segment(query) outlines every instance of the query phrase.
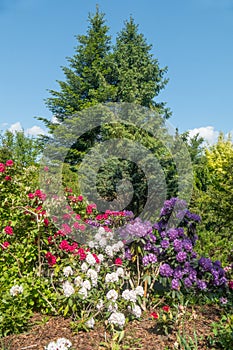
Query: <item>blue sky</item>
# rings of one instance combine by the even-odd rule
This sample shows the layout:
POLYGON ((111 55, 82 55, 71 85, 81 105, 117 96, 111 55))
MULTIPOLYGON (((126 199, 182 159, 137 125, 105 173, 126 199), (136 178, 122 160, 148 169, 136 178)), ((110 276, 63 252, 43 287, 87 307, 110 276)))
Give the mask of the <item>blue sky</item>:
MULTIPOLYGON (((131 14, 139 25, 139 29, 145 36, 148 43, 153 45, 152 53, 159 61, 161 67, 168 66, 167 76, 170 80, 163 92, 159 95, 158 100, 166 101, 173 113, 170 123, 181 131, 192 130, 192 133, 199 131, 211 142, 216 138, 220 130, 226 133, 233 130, 233 15, 233 0, 120 0, 116 1, 98 0, 99 7, 106 15, 106 20, 114 40, 117 32, 121 30, 124 22, 131 14)), ((16 129, 22 127, 30 134, 35 134, 46 128, 33 117, 36 116, 53 117, 43 101, 49 96, 48 89, 60 89, 55 80, 65 80, 60 66, 68 66, 67 57, 73 56, 77 41, 74 35, 86 33, 87 27, 87 17, 89 12, 94 13, 97 0, 0 0, 0 40, 1 44, 0 67, 0 131, 7 128, 16 129)))

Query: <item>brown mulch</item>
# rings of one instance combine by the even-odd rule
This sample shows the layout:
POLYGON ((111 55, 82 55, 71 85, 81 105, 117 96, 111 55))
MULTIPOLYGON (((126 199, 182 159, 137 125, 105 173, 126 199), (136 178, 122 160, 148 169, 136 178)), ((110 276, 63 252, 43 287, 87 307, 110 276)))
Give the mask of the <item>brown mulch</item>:
MULTIPOLYGON (((47 321, 44 315, 35 314, 31 321, 31 327, 29 331, 18 335, 10 335, 0 339, 0 350, 44 350, 44 347, 51 341, 57 340, 57 338, 62 337, 69 339, 72 343, 72 349, 92 350, 111 349, 111 347, 105 347, 99 343, 107 342, 110 343, 110 336, 106 331, 103 325, 96 325, 94 329, 89 332, 80 331, 77 333, 73 333, 70 327, 70 320, 62 317, 50 317, 47 321)), ((121 345, 121 349, 138 350, 144 349, 154 350, 175 349, 174 344, 177 340, 176 336, 178 329, 174 330, 167 337, 156 330, 156 321, 151 319, 149 313, 140 321, 134 321, 128 324, 125 330, 125 335, 121 345)), ((217 322, 220 318, 220 311, 217 307, 209 306, 203 306, 201 307, 195 307, 195 310, 188 309, 186 313, 186 320, 180 328, 181 333, 183 328, 186 335, 193 337, 194 329, 198 336, 198 349, 203 350, 209 349, 206 337, 211 334, 211 322, 217 322)))

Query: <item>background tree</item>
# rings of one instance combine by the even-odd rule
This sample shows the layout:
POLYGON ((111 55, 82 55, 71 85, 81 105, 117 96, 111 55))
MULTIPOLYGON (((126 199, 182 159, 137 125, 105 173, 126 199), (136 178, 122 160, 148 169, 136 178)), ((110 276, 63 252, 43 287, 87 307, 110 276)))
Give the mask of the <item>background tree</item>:
POLYGON ((19 164, 25 167, 32 165, 35 165, 38 161, 42 151, 42 146, 40 141, 36 138, 27 136, 23 131, 19 131, 13 132, 7 130, 0 135, 0 158, 1 162, 4 162, 8 159, 12 159, 19 164))
POLYGON ((196 171, 196 184, 194 192, 194 199, 192 204, 192 208, 201 214, 202 220, 199 236, 200 236, 199 243, 200 252, 213 256, 218 259, 222 256, 228 256, 232 262, 232 257, 233 241, 232 236, 233 232, 232 228, 233 224, 233 212, 232 208, 233 194, 233 144, 230 135, 226 140, 222 132, 218 139, 217 143, 210 147, 205 149, 200 165, 196 171), (228 253, 222 251, 223 247, 227 247, 228 253))
POLYGON ((164 108, 166 103, 159 103, 154 100, 165 86, 169 80, 164 78, 164 75, 167 71, 167 67, 161 69, 159 66, 158 60, 154 58, 151 52, 152 46, 147 44, 146 40, 142 34, 138 32, 138 24, 137 26, 131 16, 130 20, 125 22, 125 26, 124 27, 117 37, 113 55, 114 61, 117 67, 117 77, 116 82, 117 92, 115 102, 125 102, 136 103, 149 108, 155 109, 160 115, 164 115, 165 119, 169 117, 169 110, 164 108))
MULTIPOLYGON (((163 78, 168 68, 161 69, 157 59, 153 58, 151 51, 151 45, 148 45, 143 35, 138 32, 138 27, 132 18, 126 22, 124 27, 117 37, 115 46, 111 48, 111 39, 108 33, 108 28, 105 24, 104 15, 97 8, 96 13, 89 17, 89 25, 86 35, 77 35, 79 44, 76 48, 75 55, 69 59, 70 67, 62 67, 66 78, 65 82, 59 81, 60 91, 49 90, 52 96, 47 101, 47 105, 57 119, 59 125, 43 119, 53 135, 56 127, 72 119, 80 112, 100 103, 119 102, 131 103, 152 109, 160 120, 159 127, 164 131, 165 121, 170 113, 163 103, 155 102, 155 99, 167 83, 167 79, 163 78)), ((168 197, 177 193, 177 178, 170 182, 171 172, 168 168, 172 166, 172 173, 175 168, 172 164, 172 155, 161 146, 161 140, 154 139, 150 135, 128 125, 106 125, 91 129, 82 135, 71 145, 64 162, 71 164, 72 170, 77 171, 85 154, 91 149, 95 142, 100 143, 116 137, 127 138, 146 144, 148 148, 161 163, 166 177, 169 181, 168 197)), ((147 187, 145 175, 135 163, 115 157, 103 166, 98 173, 97 185, 101 195, 112 200, 116 197, 117 187, 123 176, 131 182, 134 190, 133 200, 128 209, 132 209, 138 213, 147 197, 147 187)), ((57 144, 53 154, 59 154, 57 144)), ((75 124, 82 130, 82 125, 75 124)), ((169 136, 164 134, 164 140, 169 136)), ((144 116, 138 116, 139 120, 144 116)), ((66 143, 65 137, 62 142, 66 143)))

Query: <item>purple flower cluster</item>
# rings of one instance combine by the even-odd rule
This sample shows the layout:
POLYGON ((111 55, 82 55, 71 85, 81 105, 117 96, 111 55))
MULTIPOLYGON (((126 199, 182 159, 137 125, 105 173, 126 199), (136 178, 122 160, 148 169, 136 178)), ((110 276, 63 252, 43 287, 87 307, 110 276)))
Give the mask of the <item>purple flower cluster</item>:
POLYGON ((168 282, 173 290, 179 290, 184 287, 185 289, 194 288, 202 291, 209 290, 216 287, 225 285, 227 281, 225 274, 220 262, 213 262, 209 259, 203 257, 197 260, 197 253, 193 250, 197 239, 196 232, 196 225, 200 220, 199 216, 191 213, 187 210, 185 201, 180 200, 176 198, 165 201, 160 218, 153 226, 150 222, 143 222, 138 218, 134 219, 121 230, 121 238, 126 240, 126 246, 125 255, 126 259, 131 260, 132 256, 130 249, 130 244, 139 244, 141 248, 141 262, 144 267, 150 268, 151 264, 156 264, 160 266, 159 271, 159 275, 168 282), (175 215, 180 219, 180 223, 178 227, 170 227, 169 219, 171 215, 175 215))

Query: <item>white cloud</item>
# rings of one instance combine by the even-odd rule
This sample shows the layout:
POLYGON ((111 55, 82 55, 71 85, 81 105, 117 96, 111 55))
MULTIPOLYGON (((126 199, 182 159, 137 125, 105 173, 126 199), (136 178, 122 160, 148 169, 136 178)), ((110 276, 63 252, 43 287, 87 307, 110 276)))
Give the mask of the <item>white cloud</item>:
POLYGON ((32 136, 38 136, 40 134, 45 135, 46 133, 46 131, 39 126, 35 125, 33 126, 32 127, 25 130, 25 134, 32 136))
POLYGON ((209 126, 205 127, 195 128, 191 130, 189 130, 189 134, 191 138, 192 137, 199 133, 199 136, 204 138, 204 139, 208 145, 212 145, 217 142, 219 134, 219 131, 215 130, 213 126, 209 126))
POLYGON ((23 129, 20 122, 17 122, 13 124, 9 127, 9 131, 13 132, 13 133, 17 131, 23 131, 23 129))
POLYGON ((60 124, 60 123, 56 116, 53 115, 51 118, 51 122, 54 124, 60 124))

